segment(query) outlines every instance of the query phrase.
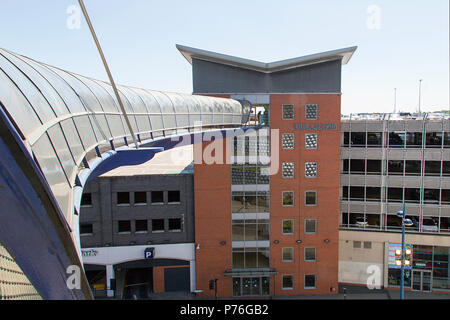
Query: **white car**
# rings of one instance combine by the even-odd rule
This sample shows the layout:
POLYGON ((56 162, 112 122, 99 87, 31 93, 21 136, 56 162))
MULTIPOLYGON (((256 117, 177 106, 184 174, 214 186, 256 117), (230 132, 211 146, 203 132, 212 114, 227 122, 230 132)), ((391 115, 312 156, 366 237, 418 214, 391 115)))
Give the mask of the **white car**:
POLYGON ((369 225, 367 219, 366 219, 362 217, 358 217, 360 218, 356 218, 356 226, 361 227, 367 227, 369 225))
POLYGON ((436 222, 433 219, 429 218, 424 218, 422 224, 422 231, 427 232, 436 232, 438 231, 438 227, 436 222))

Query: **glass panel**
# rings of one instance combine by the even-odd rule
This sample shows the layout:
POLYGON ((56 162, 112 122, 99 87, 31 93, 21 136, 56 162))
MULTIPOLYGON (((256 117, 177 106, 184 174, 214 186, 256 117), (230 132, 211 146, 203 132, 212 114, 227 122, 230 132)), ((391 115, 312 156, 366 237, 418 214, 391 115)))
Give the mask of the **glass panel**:
POLYGON ((245 228, 245 241, 256 241, 257 239, 257 228, 256 221, 246 221, 245 228))
POLYGON ((420 132, 406 132, 406 146, 408 147, 417 148, 421 148, 422 146, 422 133, 420 132))
POLYGON ((240 213, 244 212, 245 205, 244 200, 244 193, 234 192, 232 194, 232 213, 240 213))
POLYGON ((237 221, 233 221, 232 228, 232 241, 244 241, 244 224, 243 220, 239 220, 237 221), (239 221, 240 223, 237 222, 239 221))
POLYGON ((258 225, 257 238, 259 241, 268 240, 269 240, 269 223, 259 223, 258 225))
POLYGON ((368 132, 367 135, 367 146, 370 147, 378 147, 382 146, 382 132, 368 132))
POLYGON ((429 132, 427 133, 426 134, 426 147, 429 148, 440 148, 442 145, 443 140, 442 133, 443 132, 429 132))
POLYGON ((404 147, 405 143, 405 132, 390 132, 389 135, 389 147, 395 148, 398 147, 404 147))
POLYGON ((258 251, 258 267, 261 268, 269 268, 269 248, 259 248, 258 251))
MULTIPOLYGON (((0 68, 0 81, 2 84, 0 87, 0 100, 20 129, 26 138, 32 131, 41 126, 41 123, 39 119, 33 109, 23 95, 17 88, 13 82, 5 75, 0 68)), ((0 62, 0 66, 2 66, 1 61, 0 62)))
POLYGON ((241 294, 241 278, 237 278, 233 277, 233 296, 240 296, 241 294))
POLYGON ((270 278, 268 277, 262 277, 261 280, 262 284, 262 288, 261 293, 263 295, 269 295, 270 293, 270 278))
POLYGON ((421 290, 421 276, 423 274, 419 271, 413 271, 412 288, 414 290, 421 290))
POLYGON ((249 278, 245 277, 247 278, 242 278, 242 295, 250 295, 251 293, 251 278, 249 278))
POLYGON ((257 266, 257 254, 256 249, 246 249, 245 256, 245 268, 256 268, 257 266), (253 251, 250 251, 251 250, 253 251))
POLYGON ((433 281, 433 288, 438 289, 444 290, 446 289, 450 289, 450 247, 445 247, 435 246, 434 249, 433 273, 432 277, 433 281))
POLYGON ((431 272, 425 272, 425 270, 422 274, 422 290, 425 291, 431 291, 431 272))
POLYGON ((260 289, 261 291, 260 282, 261 278, 252 278, 252 291, 251 289, 252 295, 259 295, 261 294, 260 289))
POLYGON ((366 132, 351 132, 351 141, 352 147, 363 146, 365 146, 366 142, 366 132))
POLYGON ((232 254, 232 268, 244 268, 244 261, 245 257, 243 249, 233 249, 232 254))
POLYGON ((402 175, 404 170, 404 161, 402 160, 389 160, 388 163, 388 174, 392 175, 393 174, 398 174, 402 175))

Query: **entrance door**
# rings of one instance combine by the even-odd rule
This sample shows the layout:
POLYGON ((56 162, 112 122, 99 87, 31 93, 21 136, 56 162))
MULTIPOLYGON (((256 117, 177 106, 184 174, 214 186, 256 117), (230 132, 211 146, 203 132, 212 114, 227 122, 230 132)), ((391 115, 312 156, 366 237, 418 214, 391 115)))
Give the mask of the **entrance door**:
POLYGON ((431 287, 432 279, 431 271, 421 270, 413 270, 412 285, 412 290, 419 291, 429 292, 431 291, 431 287))

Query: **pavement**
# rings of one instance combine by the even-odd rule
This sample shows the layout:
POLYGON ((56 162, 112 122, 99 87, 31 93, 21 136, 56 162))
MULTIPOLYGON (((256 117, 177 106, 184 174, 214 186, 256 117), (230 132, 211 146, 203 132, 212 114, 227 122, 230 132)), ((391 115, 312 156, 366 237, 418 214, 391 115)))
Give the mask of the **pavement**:
MULTIPOLYGON (((233 300, 400 300, 400 289, 373 289, 371 290, 366 287, 343 285, 339 285, 339 290, 337 294, 323 295, 310 295, 288 296, 264 297, 247 297, 233 298, 233 300)), ((200 298, 189 292, 168 292, 164 293, 153 294, 148 298, 151 300, 214 300, 214 298, 200 298)), ((407 291, 405 290, 404 295, 404 300, 441 300, 443 299, 450 300, 450 293, 439 293, 429 292, 407 291)))

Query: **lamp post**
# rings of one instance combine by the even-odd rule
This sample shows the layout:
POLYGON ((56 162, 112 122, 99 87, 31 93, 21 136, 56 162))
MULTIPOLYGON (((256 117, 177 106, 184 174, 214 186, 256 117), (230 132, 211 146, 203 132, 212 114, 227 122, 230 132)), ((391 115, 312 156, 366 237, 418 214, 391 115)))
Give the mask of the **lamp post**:
POLYGON ((400 288, 400 299, 403 300, 404 298, 404 277, 405 257, 405 226, 412 226, 413 224, 412 220, 408 219, 405 218, 405 202, 403 202, 403 209, 404 210, 396 212, 398 213, 396 214, 402 218, 402 234, 401 255, 401 276, 400 283, 401 281, 400 288))

